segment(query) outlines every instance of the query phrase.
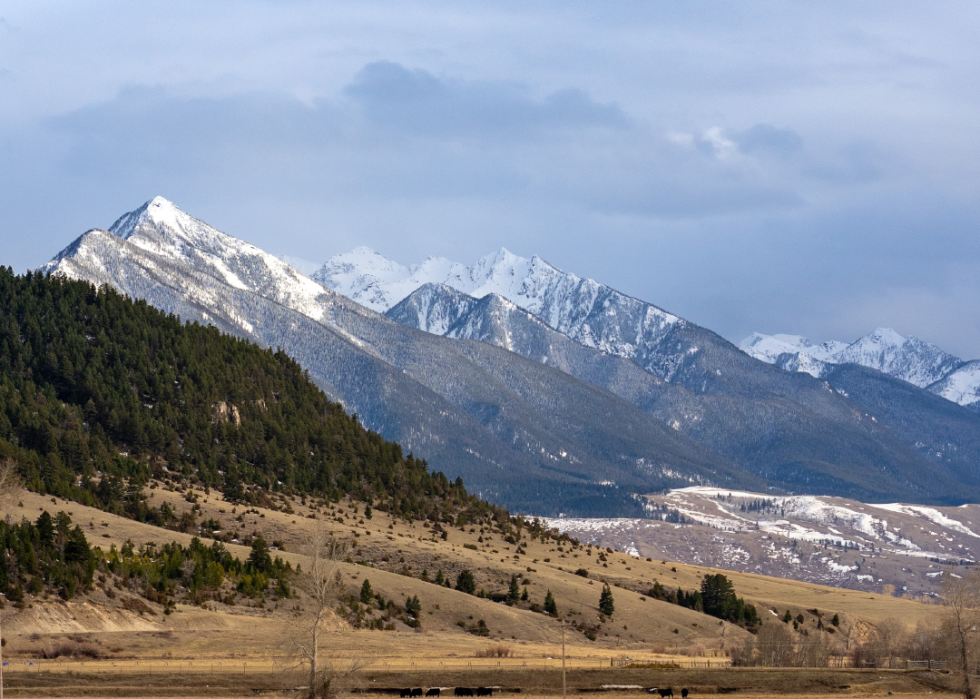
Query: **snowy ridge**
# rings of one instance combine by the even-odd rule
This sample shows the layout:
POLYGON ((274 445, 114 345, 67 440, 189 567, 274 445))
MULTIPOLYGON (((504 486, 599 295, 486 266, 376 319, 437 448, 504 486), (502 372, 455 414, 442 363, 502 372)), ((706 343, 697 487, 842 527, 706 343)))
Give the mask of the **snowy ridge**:
MULTIPOLYGON (((358 248, 351 252, 335 256, 313 275, 316 280, 337 292, 381 312, 387 311, 426 284, 444 285, 479 300, 493 293, 538 317, 554 329, 589 347, 636 361, 643 366, 664 363, 656 355, 659 343, 672 327, 685 321, 655 306, 623 294, 595 281, 562 271, 536 256, 526 259, 503 249, 481 258, 470 267, 441 258, 430 258, 412 268, 400 265, 366 248, 358 248)), ((446 324, 417 322, 412 325, 435 332, 447 332, 446 324)))
POLYGON ((879 328, 851 343, 832 341, 816 344, 802 336, 781 334, 769 335, 754 333, 739 344, 740 349, 753 357, 789 371, 804 372, 819 378, 825 373, 829 365, 850 363, 868 367, 928 390, 963 406, 980 403, 980 361, 966 362, 945 352, 938 347, 914 337, 905 337, 889 328, 879 328))
POLYGON ((837 341, 815 344, 803 336, 782 334, 768 335, 755 333, 741 342, 739 347, 748 354, 762 361, 779 366, 790 371, 798 371, 807 373, 819 378, 827 363, 833 363, 835 354, 846 348, 848 344, 837 341))
MULTIPOLYGON (((301 274, 280 259, 263 251, 255 246, 220 232, 207 224, 185 213, 163 197, 156 197, 135 211, 125 214, 112 225, 108 232, 135 248, 172 262, 198 270, 235 289, 252 291, 321 322, 326 316, 326 308, 332 304, 334 295, 311 279, 301 274)), ((73 276, 80 276, 68 256, 62 255, 39 268, 42 272, 60 271, 73 276)), ((82 241, 80 254, 88 261, 98 263, 82 241)))
POLYGON ((947 399, 980 412, 980 360, 973 360, 965 363, 942 379, 929 387, 929 390, 947 399))

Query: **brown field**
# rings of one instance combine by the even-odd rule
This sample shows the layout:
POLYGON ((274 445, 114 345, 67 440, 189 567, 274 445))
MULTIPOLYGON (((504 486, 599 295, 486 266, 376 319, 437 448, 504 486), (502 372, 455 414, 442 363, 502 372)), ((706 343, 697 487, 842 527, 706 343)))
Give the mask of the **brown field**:
MULTIPOLYGON (((432 579, 440 568, 452 581, 463 567, 475 572, 478 587, 494 593, 505 590, 512 574, 523 574, 532 601, 540 604, 549 589, 570 622, 597 623, 597 603, 603 580, 613 585, 616 609, 593 642, 568 626, 566 632, 569 694, 601 692, 621 697, 641 696, 635 689, 602 689, 602 685, 690 687, 695 696, 732 690, 740 696, 885 695, 923 696, 941 690, 942 681, 932 673, 871 670, 773 670, 728 668, 727 651, 749 636, 743 629, 693 611, 644 596, 655 579, 670 587, 699 588, 701 575, 715 570, 607 552, 605 565, 583 551, 537 541, 526 544, 524 556, 493 534, 450 528, 447 541, 438 540, 421 522, 410 524, 378 512, 368 521, 353 513, 350 503, 342 503, 329 520, 337 535, 355 539, 354 563, 340 566, 346 587, 354 591, 366 577, 375 590, 396 601, 416 594, 422 603, 422 629, 413 631, 399 622, 396 631, 354 630, 335 617, 325 643, 325 655, 341 669, 353 661, 366 666, 341 683, 358 694, 408 686, 500 686, 506 694, 561 695, 561 627, 552 617, 479 598, 419 580, 423 568, 432 579), (490 636, 474 636, 457 625, 483 619, 490 636), (672 663, 677 669, 630 669, 622 666, 634 662, 672 663), (479 657, 496 646, 506 646, 508 658, 479 657), (589 570, 588 578, 573 573, 579 567, 589 570)), ((178 604, 176 613, 167 616, 153 603, 148 614, 129 611, 97 590, 69 601, 29 597, 27 610, 3 610, 5 681, 10 696, 298 696, 289 690, 303 684, 280 656, 298 621, 291 604, 250 605, 209 602, 202 607, 178 604), (41 650, 56 643, 83 643, 98 650, 99 660, 35 660, 41 650)), ((838 612, 844 620, 838 632, 856 639, 885 618, 898 618, 911 626, 936 615, 936 607, 904 599, 728 571, 738 594, 757 605, 763 618, 773 618, 769 609, 806 614, 806 624, 817 634, 815 609, 826 619, 838 612)), ((71 503, 24 492, 17 495, 5 515, 35 519, 41 510, 68 512, 95 546, 190 541, 191 535, 162 530, 71 503)), ((202 517, 220 519, 225 527, 283 542, 286 551, 278 553, 295 565, 302 564, 301 547, 313 510, 291 500, 293 513, 229 505, 216 494, 199 493, 202 517)), ((157 488, 150 491, 152 505, 166 501, 180 511, 191 507, 182 494, 157 488)), ((244 559, 250 550, 230 543, 232 554, 244 559)))

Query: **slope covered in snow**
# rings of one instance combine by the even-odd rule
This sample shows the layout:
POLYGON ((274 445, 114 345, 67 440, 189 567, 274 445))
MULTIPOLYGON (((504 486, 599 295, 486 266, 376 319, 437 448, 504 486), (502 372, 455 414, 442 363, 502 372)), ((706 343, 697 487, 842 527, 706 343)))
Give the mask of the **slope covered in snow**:
POLYGON ((928 387, 929 390, 949 400, 969 408, 980 413, 980 360, 973 360, 963 364, 958 368, 940 380, 928 387))
POLYGON ((870 368, 928 390, 961 405, 977 408, 974 404, 980 399, 980 372, 976 368, 976 362, 965 362, 934 345, 913 337, 905 337, 888 328, 879 328, 851 343, 832 341, 816 344, 801 336, 779 334, 769 335, 755 333, 741 342, 739 348, 751 356, 789 371, 805 372, 815 377, 825 377, 830 366, 840 364, 854 364, 870 368))
POLYGON ((491 294, 496 294, 537 316, 553 328, 587 346, 634 360, 645 368, 664 371, 657 346, 675 325, 685 323, 680 318, 657 307, 616 291, 591 279, 585 279, 558 269, 537 256, 527 259, 503 249, 482 258, 469 267, 441 258, 430 258, 413 267, 401 266, 363 247, 349 253, 333 257, 313 277, 335 291, 383 313, 425 284, 441 284, 478 299, 491 294))
POLYGON ((688 487, 644 498, 649 519, 548 519, 547 523, 587 543, 613 547, 641 556, 881 592, 890 584, 897 593, 935 598, 950 565, 974 565, 980 558, 980 505, 938 508, 896 503, 874 505, 851 499, 793 495, 787 496, 705 487, 688 487))
POLYGON ((815 344, 803 336, 782 334, 770 335, 755 333, 741 342, 739 347, 751 356, 789 371, 805 372, 817 378, 821 375, 827 362, 832 363, 834 355, 846 347, 846 343, 835 341, 819 344, 815 344))

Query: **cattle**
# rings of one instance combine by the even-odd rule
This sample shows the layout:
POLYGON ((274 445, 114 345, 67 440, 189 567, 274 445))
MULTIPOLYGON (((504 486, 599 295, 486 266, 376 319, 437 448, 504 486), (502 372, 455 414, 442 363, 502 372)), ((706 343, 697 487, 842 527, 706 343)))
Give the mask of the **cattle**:
POLYGON ((427 697, 440 697, 440 687, 433 687, 428 689, 425 695, 427 697))
POLYGON ((659 694, 662 699, 669 696, 673 699, 673 692, 671 687, 663 689, 659 689, 657 690, 659 694))
POLYGON ((422 697, 423 695, 423 689, 421 688, 412 688, 411 690, 410 697, 422 697))
POLYGON ((493 688, 491 687, 479 687, 476 691, 476 696, 492 696, 493 688))
POLYGON ((456 687, 454 692, 455 696, 459 697, 466 696, 473 696, 474 694, 473 689, 468 687, 456 687))
POLYGON ((681 695, 683 699, 687 699, 689 692, 687 688, 683 688, 681 691, 681 695))
POLYGON ((406 698, 411 696, 411 688, 404 688, 400 690, 400 697, 402 698, 406 698))

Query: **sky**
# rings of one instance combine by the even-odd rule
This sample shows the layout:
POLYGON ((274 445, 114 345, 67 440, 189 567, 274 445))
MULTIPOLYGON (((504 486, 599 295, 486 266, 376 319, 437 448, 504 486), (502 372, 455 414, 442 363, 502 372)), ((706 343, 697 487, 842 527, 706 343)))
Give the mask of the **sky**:
POLYGON ((964 358, 980 358, 980 10, 977 2, 522 2, 306 2, 302 0, 212 2, 7 1, 0 5, 0 262, 21 272, 45 262, 87 229, 104 227, 158 194, 219 229, 272 252, 316 264, 362 244, 406 265, 437 255, 468 263, 501 247, 588 276, 715 330, 735 343, 754 331, 850 341, 880 326, 920 337, 964 358))

